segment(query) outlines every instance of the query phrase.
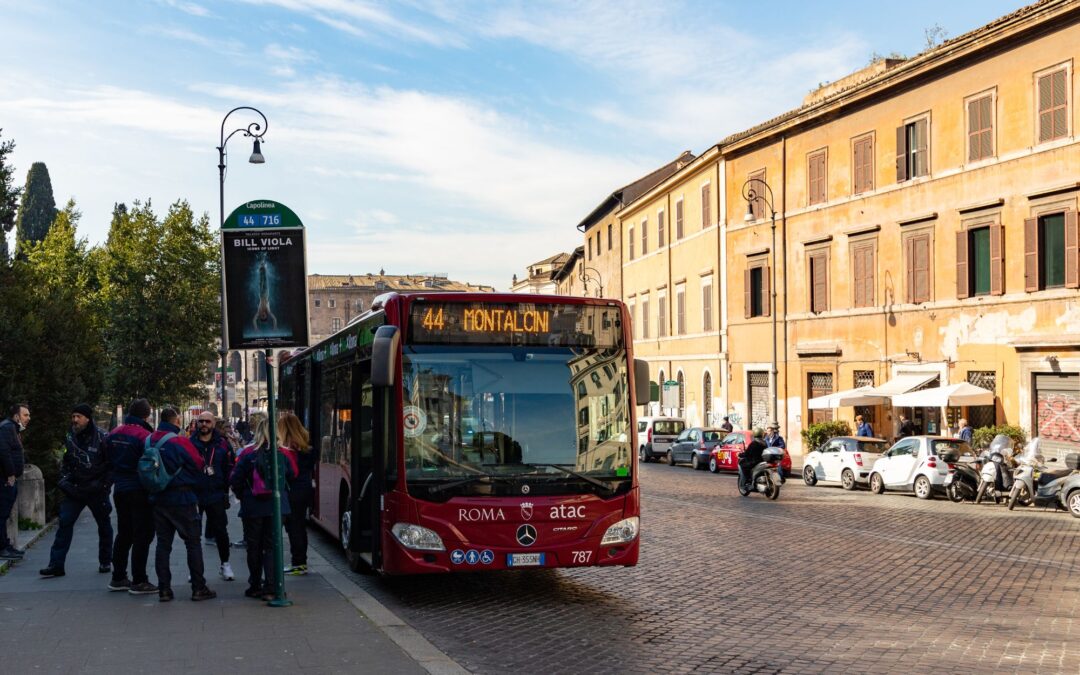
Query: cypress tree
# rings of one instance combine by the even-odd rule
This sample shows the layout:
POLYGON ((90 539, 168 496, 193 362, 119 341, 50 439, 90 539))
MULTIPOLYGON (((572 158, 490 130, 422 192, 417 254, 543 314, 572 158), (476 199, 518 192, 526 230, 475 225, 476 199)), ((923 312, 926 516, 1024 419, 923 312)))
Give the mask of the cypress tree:
POLYGON ((20 250, 44 240, 57 214, 51 181, 46 164, 35 161, 28 172, 16 223, 16 250, 20 250))
POLYGON ((6 235, 14 228, 17 211, 20 190, 13 185, 14 169, 8 162, 8 157, 14 149, 15 145, 13 140, 4 141, 0 140, 0 264, 6 263, 9 257, 6 235))

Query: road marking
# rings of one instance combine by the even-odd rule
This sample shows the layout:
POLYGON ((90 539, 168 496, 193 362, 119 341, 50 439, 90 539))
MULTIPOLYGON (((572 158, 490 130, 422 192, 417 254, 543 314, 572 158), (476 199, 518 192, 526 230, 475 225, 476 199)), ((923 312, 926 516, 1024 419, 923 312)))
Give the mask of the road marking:
POLYGON ((835 525, 789 516, 756 512, 745 509, 731 508, 712 505, 705 505, 676 498, 647 495, 646 500, 666 502, 684 507, 692 507, 698 511, 710 511, 779 522, 835 532, 877 539, 892 542, 931 547, 987 557, 1006 561, 1027 563, 1061 570, 1080 572, 1080 566, 1041 558, 1005 553, 967 545, 914 537, 890 535, 857 527, 835 525))

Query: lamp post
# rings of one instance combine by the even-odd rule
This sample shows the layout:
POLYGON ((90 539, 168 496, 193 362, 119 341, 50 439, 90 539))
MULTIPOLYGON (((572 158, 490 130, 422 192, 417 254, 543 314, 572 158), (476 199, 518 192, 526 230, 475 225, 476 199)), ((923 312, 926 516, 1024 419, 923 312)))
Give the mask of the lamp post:
POLYGON ((580 273, 579 277, 583 285, 583 292, 587 294, 587 285, 591 282, 595 283, 597 287, 596 297, 603 297, 603 293, 602 278, 599 272, 594 268, 583 266, 580 273))
MULTIPOLYGON (((763 204, 769 208, 771 223, 771 247, 770 251, 772 260, 770 273, 771 277, 771 299, 770 312, 772 320, 772 351, 771 374, 772 400, 772 420, 779 424, 778 409, 778 353, 776 287, 776 215, 773 192, 768 184, 760 178, 751 178, 742 186, 742 195, 747 202, 747 211, 743 221, 750 222, 757 220, 754 211, 754 202, 759 199, 763 204)), ((782 425, 786 432, 786 424, 782 425)))
MULTIPOLYGON (((224 186, 226 170, 226 144, 235 134, 240 133, 247 137, 254 138, 253 150, 248 163, 261 164, 266 161, 261 152, 261 141, 268 128, 268 121, 262 112, 252 107, 240 106, 229 111, 222 120, 218 150, 219 160, 218 166, 219 174, 219 234, 224 226, 224 186), (238 127, 226 135, 225 130, 226 124, 231 114, 241 111, 251 111, 258 115, 262 122, 251 122, 245 127, 238 127)), ((222 390, 221 394, 222 406, 222 418, 229 419, 226 379, 227 371, 227 329, 225 311, 225 278, 224 246, 222 242, 221 253, 221 342, 219 350, 221 361, 222 390)))

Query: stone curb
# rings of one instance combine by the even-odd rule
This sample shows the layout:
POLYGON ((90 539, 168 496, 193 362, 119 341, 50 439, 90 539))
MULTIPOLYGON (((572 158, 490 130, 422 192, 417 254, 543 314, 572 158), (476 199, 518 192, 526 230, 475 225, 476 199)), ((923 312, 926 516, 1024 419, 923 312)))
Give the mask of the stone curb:
MULTIPOLYGON (((58 519, 54 518, 36 532, 36 534, 23 546, 23 550, 29 549, 52 530, 56 526, 58 519)), ((0 560, 0 576, 6 573, 15 561, 9 560, 0 560)))
POLYGON ((331 565, 315 550, 309 547, 309 555, 312 571, 322 576, 347 600, 423 668, 433 675, 468 675, 469 671, 439 649, 375 598, 350 580, 341 572, 331 565))

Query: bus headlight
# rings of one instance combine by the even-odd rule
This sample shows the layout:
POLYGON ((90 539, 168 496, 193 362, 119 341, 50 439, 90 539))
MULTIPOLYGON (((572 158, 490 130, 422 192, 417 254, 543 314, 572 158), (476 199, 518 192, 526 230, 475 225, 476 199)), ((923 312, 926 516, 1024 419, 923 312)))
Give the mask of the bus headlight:
POLYGON ((392 528, 392 533, 399 542, 408 549, 430 551, 445 551, 445 546, 437 533, 430 529, 413 524, 398 522, 392 528))
POLYGON ((601 546, 621 544, 633 541, 638 536, 639 524, 639 518, 635 516, 620 521, 609 527, 603 537, 601 542, 601 546))

